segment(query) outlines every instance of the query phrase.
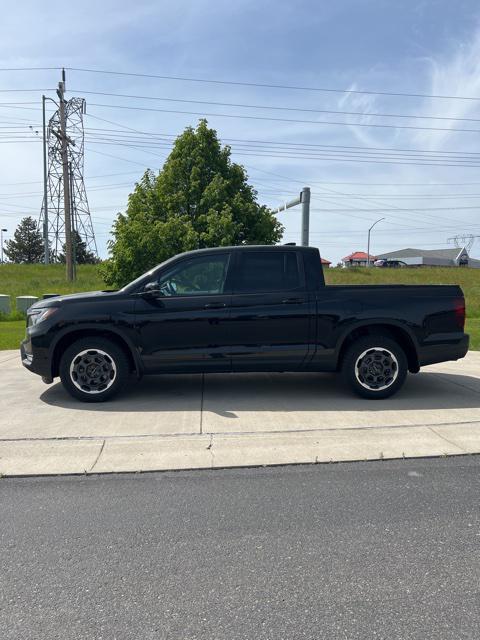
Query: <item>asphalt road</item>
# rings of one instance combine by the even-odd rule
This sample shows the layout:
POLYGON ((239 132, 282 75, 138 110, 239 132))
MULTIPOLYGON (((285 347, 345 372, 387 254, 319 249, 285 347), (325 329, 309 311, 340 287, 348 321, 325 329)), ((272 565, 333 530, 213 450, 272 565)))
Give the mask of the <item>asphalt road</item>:
POLYGON ((205 639, 329 639, 479 639, 480 619, 480 456, 443 459, 358 463, 273 468, 107 476, 20 479, 0 479, 0 633, 2 640, 205 639))

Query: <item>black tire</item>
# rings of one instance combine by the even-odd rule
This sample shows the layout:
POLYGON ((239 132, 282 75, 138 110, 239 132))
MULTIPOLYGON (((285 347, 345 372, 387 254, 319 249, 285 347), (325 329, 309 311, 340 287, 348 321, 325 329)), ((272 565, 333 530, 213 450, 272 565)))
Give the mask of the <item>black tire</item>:
POLYGON ((364 398, 373 399, 384 399, 392 396, 403 386, 408 372, 408 363, 406 355, 398 343, 388 336, 377 334, 358 339, 349 346, 344 356, 342 364, 342 374, 345 381, 356 394, 364 398))
POLYGON ((129 363, 128 358, 123 349, 110 340, 100 337, 87 337, 78 340, 71 344, 61 356, 59 371, 61 380, 64 387, 72 397, 84 402, 102 402, 110 399, 122 390, 128 380, 129 374, 129 363))

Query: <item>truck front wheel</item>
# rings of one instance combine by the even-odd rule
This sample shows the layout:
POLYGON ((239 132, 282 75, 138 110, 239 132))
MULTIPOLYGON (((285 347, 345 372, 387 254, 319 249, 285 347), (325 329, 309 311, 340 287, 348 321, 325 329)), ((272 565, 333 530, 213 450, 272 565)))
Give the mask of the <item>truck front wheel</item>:
POLYGON ((64 387, 73 397, 85 402, 100 402, 110 399, 124 387, 128 379, 129 373, 129 365, 127 357, 123 350, 110 340, 99 337, 87 337, 78 340, 70 345, 62 355, 60 362, 60 377, 64 387))
POLYGON ((348 347, 343 360, 342 369, 342 375, 347 384, 361 397, 372 399, 383 399, 394 395, 404 384, 408 369, 408 364, 406 356, 399 344, 389 337, 381 335, 371 335, 357 340, 348 347))

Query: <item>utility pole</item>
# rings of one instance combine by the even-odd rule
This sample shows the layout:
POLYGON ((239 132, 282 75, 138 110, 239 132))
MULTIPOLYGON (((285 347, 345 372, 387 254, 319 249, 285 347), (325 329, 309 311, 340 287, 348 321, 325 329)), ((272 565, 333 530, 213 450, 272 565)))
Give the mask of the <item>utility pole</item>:
POLYGON ((372 224, 368 231, 367 255, 367 267, 371 267, 370 252, 370 239, 371 231, 375 225, 385 219, 384 217, 383 217, 372 224))
POLYGON ((0 264, 3 264, 4 260, 3 259, 3 233, 8 231, 7 230, 6 228, 0 228, 0 264))
POLYGON ((69 171, 70 189, 71 211, 71 230, 72 244, 71 242, 72 250, 72 259, 74 279, 76 279, 77 271, 77 222, 75 218, 75 213, 76 209, 75 204, 75 190, 74 185, 72 164, 73 163, 69 162, 69 171))
POLYGON ((292 207, 302 204, 302 220, 301 243, 302 246, 309 246, 309 230, 310 208, 310 187, 304 187, 297 198, 285 203, 282 207, 277 208, 277 213, 278 213, 292 207))
POLYGON ((68 156, 68 144, 75 144, 68 137, 66 131, 66 104, 64 96, 65 88, 65 71, 62 69, 62 80, 58 85, 57 93, 59 100, 59 115, 60 131, 57 135, 61 143, 61 152, 63 172, 64 215, 65 221, 65 245, 66 273, 67 281, 74 281, 74 276, 72 241, 72 229, 71 218, 70 195, 70 176, 68 156))
POLYGON ((44 223, 43 228, 44 250, 44 262, 46 266, 49 262, 49 250, 48 227, 48 204, 47 181, 48 170, 47 161, 47 147, 46 124, 46 120, 45 105, 46 99, 45 95, 42 95, 42 104, 43 126, 43 174, 44 208, 44 223))
POLYGON ((301 242, 302 246, 309 246, 309 230, 310 208, 310 187, 304 187, 300 195, 301 199, 302 209, 302 233, 301 242))

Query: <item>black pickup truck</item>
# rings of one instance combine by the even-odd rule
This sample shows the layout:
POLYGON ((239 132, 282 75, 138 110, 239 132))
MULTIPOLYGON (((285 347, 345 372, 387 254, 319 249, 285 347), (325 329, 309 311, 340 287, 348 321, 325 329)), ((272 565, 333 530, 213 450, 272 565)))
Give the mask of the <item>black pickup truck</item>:
POLYGON ((325 286, 318 248, 291 246, 242 246, 199 250, 179 255, 166 261, 118 291, 84 293, 40 300, 28 310, 27 335, 21 346, 21 358, 25 367, 41 376, 49 384, 58 376, 69 393, 80 400, 94 402, 109 399, 123 388, 130 376, 157 373, 287 371, 339 371, 356 393, 367 398, 386 398, 400 389, 408 372, 417 373, 423 365, 462 358, 467 353, 469 338, 464 332, 465 300, 459 286, 325 286))

